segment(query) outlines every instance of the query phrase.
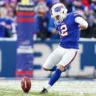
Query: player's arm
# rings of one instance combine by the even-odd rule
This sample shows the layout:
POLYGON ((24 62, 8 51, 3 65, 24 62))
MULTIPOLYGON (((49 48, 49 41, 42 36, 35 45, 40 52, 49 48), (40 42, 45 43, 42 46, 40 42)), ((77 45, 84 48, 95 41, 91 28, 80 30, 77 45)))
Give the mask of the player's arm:
POLYGON ((75 20, 75 22, 79 24, 80 28, 80 30, 86 29, 88 26, 87 20, 86 22, 82 17, 76 17, 75 20))

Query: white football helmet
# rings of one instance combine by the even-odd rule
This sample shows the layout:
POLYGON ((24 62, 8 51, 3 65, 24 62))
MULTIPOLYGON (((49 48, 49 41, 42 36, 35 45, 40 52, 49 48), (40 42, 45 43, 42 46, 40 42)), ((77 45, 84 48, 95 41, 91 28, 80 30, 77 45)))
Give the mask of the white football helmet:
POLYGON ((61 3, 56 3, 58 4, 54 4, 51 9, 51 17, 54 18, 56 22, 61 22, 66 18, 67 14, 67 8, 61 3))

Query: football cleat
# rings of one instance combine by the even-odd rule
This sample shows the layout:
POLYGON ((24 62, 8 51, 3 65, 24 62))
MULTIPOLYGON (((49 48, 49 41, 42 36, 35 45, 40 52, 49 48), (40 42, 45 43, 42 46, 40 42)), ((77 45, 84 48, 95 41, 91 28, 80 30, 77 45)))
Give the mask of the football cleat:
POLYGON ((63 72, 64 72, 68 69, 64 69, 63 72))
POLYGON ((42 94, 47 94, 48 93, 47 89, 43 88, 43 90, 39 93, 42 94))

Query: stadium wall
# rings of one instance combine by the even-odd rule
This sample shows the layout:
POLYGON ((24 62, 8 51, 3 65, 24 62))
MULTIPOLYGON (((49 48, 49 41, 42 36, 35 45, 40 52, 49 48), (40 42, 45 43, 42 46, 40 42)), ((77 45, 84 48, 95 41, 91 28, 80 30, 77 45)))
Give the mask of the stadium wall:
MULTIPOLYGON (((79 43, 79 47, 80 49, 77 56, 76 57, 76 58, 72 64, 70 66, 66 72, 61 75, 63 76, 68 76, 66 77, 75 76, 91 76, 95 75, 96 65, 96 41, 82 40, 79 43)), ((0 77, 15 77, 16 63, 16 41, 0 40, 0 77)), ((48 56, 58 45, 59 41, 53 41, 50 40, 42 42, 40 41, 35 41, 34 44, 34 71, 33 73, 34 77, 46 77, 50 76, 50 72, 46 72, 42 70, 42 65, 48 56)))

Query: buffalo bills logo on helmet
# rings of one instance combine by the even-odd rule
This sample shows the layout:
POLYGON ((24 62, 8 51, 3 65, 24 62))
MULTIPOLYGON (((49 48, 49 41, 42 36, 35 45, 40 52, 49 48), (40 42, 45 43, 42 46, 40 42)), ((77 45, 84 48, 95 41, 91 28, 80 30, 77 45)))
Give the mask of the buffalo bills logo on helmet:
POLYGON ((59 6, 54 9, 55 12, 58 12, 62 9, 60 8, 64 8, 64 6, 59 6))

